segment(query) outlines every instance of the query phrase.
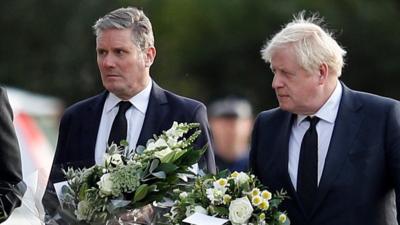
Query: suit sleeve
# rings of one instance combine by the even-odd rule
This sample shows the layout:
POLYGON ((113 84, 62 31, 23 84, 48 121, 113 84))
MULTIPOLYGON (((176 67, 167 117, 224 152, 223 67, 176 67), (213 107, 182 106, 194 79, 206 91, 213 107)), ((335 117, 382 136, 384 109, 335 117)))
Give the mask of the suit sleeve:
POLYGON ((65 180, 64 175, 62 171, 61 166, 65 157, 64 155, 68 153, 66 149, 68 129, 69 129, 69 116, 66 114, 64 114, 60 122, 59 133, 56 150, 52 165, 52 166, 48 182, 47 183, 46 191, 43 197, 42 202, 47 214, 50 215, 55 215, 56 211, 60 208, 59 201, 54 188, 54 183, 60 182, 65 180))
POLYGON ((257 142, 258 142, 257 138, 258 138, 257 134, 258 132, 259 118, 257 118, 254 123, 252 134, 251 143, 250 155, 249 159, 250 171, 256 175, 257 177, 257 172, 256 168, 257 168, 256 162, 257 156, 257 142))
POLYGON ((198 139, 196 143, 196 147, 201 148, 206 145, 208 147, 206 152, 202 159, 200 161, 200 167, 202 168, 206 168, 208 172, 215 174, 216 172, 215 155, 214 157, 213 141, 211 133, 209 126, 206 107, 202 104, 200 104, 195 110, 193 122, 195 122, 200 123, 200 127, 202 132, 198 139))
POLYGON ((397 217, 398 222, 400 223, 400 103, 396 102, 390 111, 387 123, 386 136, 386 141, 385 139, 386 147, 386 151, 389 168, 389 170, 391 173, 392 182, 394 185, 396 197, 397 217))
POLYGON ((18 143, 13 124, 13 113, 4 89, 0 87, 0 128, 1 126, 0 136, 0 196, 3 209, 6 214, 4 218, 0 218, 0 222, 7 218, 7 214, 9 215, 14 208, 20 205, 20 199, 25 191, 26 187, 22 181, 22 174, 20 152, 18 143), (22 185, 20 189, 19 183, 22 185))

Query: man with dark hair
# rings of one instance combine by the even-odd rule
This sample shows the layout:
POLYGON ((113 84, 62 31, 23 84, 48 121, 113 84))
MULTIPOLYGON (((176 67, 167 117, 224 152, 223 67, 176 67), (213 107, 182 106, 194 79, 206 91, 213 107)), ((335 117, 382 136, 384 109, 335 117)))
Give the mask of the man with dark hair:
MULTIPOLYGON (((209 130, 206 107, 202 103, 188 98, 182 97, 163 89, 156 84, 150 76, 150 68, 156 56, 156 51, 151 23, 142 10, 131 7, 114 10, 98 20, 93 27, 96 35, 96 42, 97 62, 105 91, 98 95, 74 104, 66 110, 61 120, 57 147, 47 189, 52 190, 53 183, 65 180, 62 170, 68 167, 90 167, 96 163, 101 165, 107 145, 112 142, 119 143, 121 139, 127 139, 130 150, 139 145, 145 145, 147 140, 171 127, 174 121, 181 122, 199 122, 202 132, 196 143, 196 147, 201 148, 207 145, 208 149, 199 163, 200 168, 212 173, 216 172, 214 157, 209 130)), ((42 202, 48 206, 55 200, 48 199, 48 192, 42 202)))

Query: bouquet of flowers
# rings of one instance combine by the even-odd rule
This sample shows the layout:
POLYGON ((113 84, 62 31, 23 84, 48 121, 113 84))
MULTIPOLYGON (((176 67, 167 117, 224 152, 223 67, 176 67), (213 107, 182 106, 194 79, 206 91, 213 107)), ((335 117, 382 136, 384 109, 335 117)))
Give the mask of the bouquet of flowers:
POLYGON ((190 167, 197 163, 206 149, 197 150, 192 145, 201 132, 197 123, 180 123, 174 122, 172 127, 158 136, 154 135, 154 139, 150 139, 145 146, 140 146, 133 150, 128 150, 128 142, 122 141, 120 145, 112 144, 107 149, 103 165, 96 165, 86 169, 75 170, 70 168, 65 172, 68 182, 68 186, 64 192, 63 202, 64 208, 72 209, 78 221, 83 221, 87 223, 109 224, 111 220, 117 221, 128 216, 129 210, 137 209, 157 201, 163 200, 178 184, 186 174, 193 174, 190 167))
POLYGON ((201 213, 215 217, 229 219, 229 224, 238 225, 249 224, 260 225, 286 225, 291 224, 285 213, 279 211, 278 206, 286 197, 286 193, 282 191, 273 194, 263 187, 257 178, 253 174, 241 172, 234 172, 231 174, 227 171, 223 171, 216 175, 209 175, 197 178, 194 185, 189 192, 181 190, 174 190, 175 196, 175 204, 171 209, 167 216, 172 224, 182 224, 184 219, 195 213, 201 213))

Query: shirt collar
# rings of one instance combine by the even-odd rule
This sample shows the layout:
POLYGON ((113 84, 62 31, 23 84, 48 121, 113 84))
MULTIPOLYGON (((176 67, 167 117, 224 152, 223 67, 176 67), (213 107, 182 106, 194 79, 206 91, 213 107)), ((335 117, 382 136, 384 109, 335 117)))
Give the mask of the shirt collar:
MULTIPOLYGON (((149 84, 140 92, 128 100, 130 101, 135 108, 139 110, 141 113, 145 114, 146 112, 149 101, 152 85, 152 81, 150 80, 149 84)), ((123 100, 119 98, 116 95, 110 92, 105 102, 105 110, 108 114, 119 102, 123 100)))
MULTIPOLYGON (((327 122, 333 124, 336 118, 338 111, 342 94, 342 86, 340 82, 337 82, 336 86, 332 94, 331 95, 325 103, 314 115, 327 122)), ((306 115, 300 115, 300 113, 297 117, 296 124, 298 125, 308 116, 306 115)))

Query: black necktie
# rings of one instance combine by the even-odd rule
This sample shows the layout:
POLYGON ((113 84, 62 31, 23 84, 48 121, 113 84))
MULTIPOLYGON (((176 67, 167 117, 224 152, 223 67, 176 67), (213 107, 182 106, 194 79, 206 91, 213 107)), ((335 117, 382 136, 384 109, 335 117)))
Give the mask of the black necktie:
POLYGON ((119 109, 117 114, 113 122, 108 141, 108 144, 111 144, 113 142, 119 145, 121 140, 125 140, 127 137, 127 120, 125 115, 127 110, 129 109, 132 104, 128 101, 121 101, 117 104, 119 104, 119 109))
POLYGON ((297 191, 300 198, 304 206, 307 213, 311 213, 312 208, 316 195, 318 184, 317 182, 318 178, 318 135, 316 129, 316 125, 320 119, 317 117, 308 117, 306 118, 310 123, 310 127, 306 132, 304 136, 301 144, 299 162, 298 168, 297 187, 297 191))

